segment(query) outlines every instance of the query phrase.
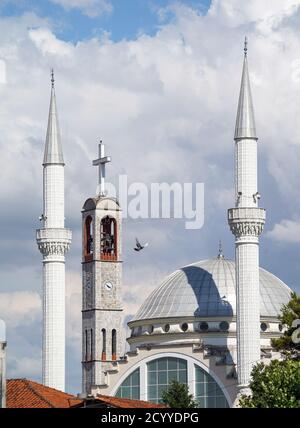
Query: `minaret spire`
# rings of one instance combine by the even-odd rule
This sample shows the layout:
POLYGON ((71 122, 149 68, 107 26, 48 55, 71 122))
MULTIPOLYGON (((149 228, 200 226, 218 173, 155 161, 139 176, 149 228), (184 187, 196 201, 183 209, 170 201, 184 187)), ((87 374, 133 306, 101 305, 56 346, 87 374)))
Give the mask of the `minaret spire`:
POLYGON ((248 51, 248 43, 246 37, 244 48, 244 62, 235 133, 235 164, 236 168, 235 175, 235 188, 236 192, 235 207, 228 211, 228 220, 231 230, 235 237, 236 283, 237 347, 237 359, 238 385, 240 393, 249 393, 249 387, 251 372, 254 365, 260 361, 260 302, 259 279, 259 237, 263 230, 266 215, 265 210, 258 207, 259 195, 257 185, 257 137, 256 133, 247 59, 248 51))
POLYGON ((54 85, 55 81, 54 76, 54 70, 52 67, 51 72, 51 81, 52 87, 54 90, 54 85))
POLYGON ((44 385, 64 391, 65 385, 65 255, 70 247, 72 234, 70 230, 65 229, 64 196, 64 164, 56 104, 54 85, 54 73, 52 69, 51 74, 51 96, 43 166, 43 213, 40 218, 43 223, 43 228, 37 231, 37 241, 38 247, 43 257, 43 338, 42 361, 42 377, 44 385))
POLYGON ((248 48, 248 41, 247 36, 245 36, 244 45, 244 52, 245 56, 247 56, 248 48))
POLYGON ((249 77, 247 55, 248 57, 248 40, 245 36, 244 49, 244 61, 241 84, 238 107, 236 123, 235 132, 235 140, 243 138, 257 138, 255 120, 252 97, 249 77))
POLYGON ((61 140, 59 124, 57 111, 55 91, 54 82, 55 84, 54 75, 54 71, 52 68, 51 73, 51 95, 49 112, 47 132, 45 148, 43 165, 52 164, 59 164, 64 165, 64 161, 61 140))

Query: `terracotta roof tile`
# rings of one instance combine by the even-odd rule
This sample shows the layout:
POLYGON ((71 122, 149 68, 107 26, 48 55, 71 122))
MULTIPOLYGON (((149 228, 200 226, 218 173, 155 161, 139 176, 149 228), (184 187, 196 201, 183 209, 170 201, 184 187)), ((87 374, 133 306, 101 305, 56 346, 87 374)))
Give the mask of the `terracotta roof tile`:
POLYGON ((84 403, 88 405, 89 401, 95 403, 95 401, 99 401, 99 402, 115 408, 166 408, 166 406, 161 404, 157 404, 145 401, 114 397, 110 396, 106 396, 101 394, 94 398, 90 398, 84 401, 83 399, 81 403, 77 403, 72 407, 83 407, 84 403))
MULTIPOLYGON (((83 407, 85 400, 79 399, 76 396, 50 388, 36 382, 25 379, 12 379, 7 381, 7 393, 6 402, 7 408, 62 408, 83 407)), ((143 401, 122 398, 114 397, 102 395, 98 395, 95 400, 116 408, 162 408, 166 406, 143 401)))
POLYGON ((115 407, 124 408, 165 408, 166 406, 161 404, 157 404, 145 401, 135 400, 125 398, 121 398, 102 395, 100 395, 96 398, 100 401, 111 405, 115 407))
POLYGON ((69 408, 72 406, 81 402, 74 396, 40 384, 26 379, 12 379, 7 381, 7 391, 6 404, 8 408, 69 408))

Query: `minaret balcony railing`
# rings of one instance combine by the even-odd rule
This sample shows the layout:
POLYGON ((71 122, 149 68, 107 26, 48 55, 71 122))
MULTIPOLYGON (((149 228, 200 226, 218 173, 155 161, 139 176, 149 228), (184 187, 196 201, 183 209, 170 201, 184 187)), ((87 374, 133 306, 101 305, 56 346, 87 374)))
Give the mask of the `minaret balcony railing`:
POLYGON ((71 230, 63 228, 47 228, 45 229, 40 229, 35 232, 37 233, 36 237, 38 241, 43 240, 53 240, 57 241, 64 240, 71 241, 72 235, 72 234, 71 230))
POLYGON ((266 210, 261 208, 253 207, 249 207, 245 208, 237 208, 229 209, 228 212, 228 219, 229 221, 240 220, 254 220, 261 221, 265 222, 266 218, 266 210))

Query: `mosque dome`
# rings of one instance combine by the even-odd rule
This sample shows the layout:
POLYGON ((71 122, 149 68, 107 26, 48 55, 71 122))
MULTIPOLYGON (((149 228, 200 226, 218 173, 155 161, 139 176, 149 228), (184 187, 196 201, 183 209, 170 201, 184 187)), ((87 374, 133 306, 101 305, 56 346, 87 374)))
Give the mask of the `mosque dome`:
MULTIPOLYGON (((236 295, 235 272, 235 262, 220 256, 216 259, 200 261, 177 270, 166 278, 150 295, 142 305, 132 321, 147 320, 166 318, 200 317, 201 318, 232 317, 236 316, 236 295)), ((260 310, 261 318, 278 318, 282 305, 287 303, 290 299, 291 291, 289 287, 278 278, 260 267, 259 271, 260 279, 260 310)))

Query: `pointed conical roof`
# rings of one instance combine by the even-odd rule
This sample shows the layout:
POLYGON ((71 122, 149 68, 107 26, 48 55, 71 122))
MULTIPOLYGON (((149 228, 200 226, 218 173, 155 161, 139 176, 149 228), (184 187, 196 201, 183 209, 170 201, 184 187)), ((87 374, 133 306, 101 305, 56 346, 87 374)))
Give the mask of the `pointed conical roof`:
POLYGON ((54 86, 54 76, 52 70, 52 76, 51 81, 52 85, 51 90, 51 96, 49 114, 47 132, 45 148, 43 165, 52 164, 60 164, 64 165, 63 155, 61 142, 59 125, 57 112, 55 91, 54 86))
POLYGON ((252 97, 251 92, 250 82, 248 69, 247 52, 247 39, 245 42, 245 53, 241 85, 239 100, 237 115, 235 133, 235 139, 252 138, 257 139, 254 113, 252 97))

